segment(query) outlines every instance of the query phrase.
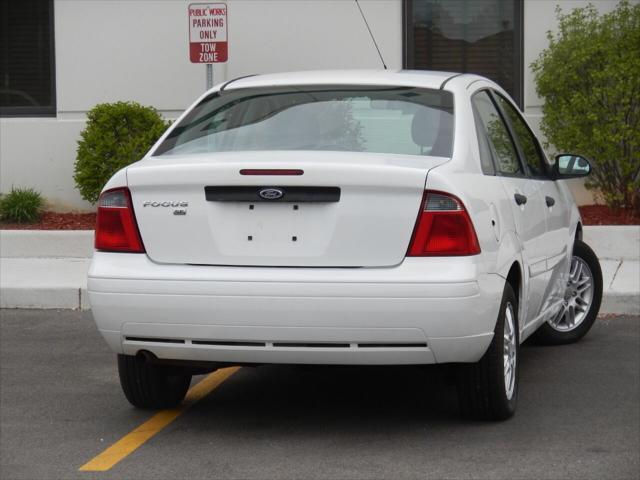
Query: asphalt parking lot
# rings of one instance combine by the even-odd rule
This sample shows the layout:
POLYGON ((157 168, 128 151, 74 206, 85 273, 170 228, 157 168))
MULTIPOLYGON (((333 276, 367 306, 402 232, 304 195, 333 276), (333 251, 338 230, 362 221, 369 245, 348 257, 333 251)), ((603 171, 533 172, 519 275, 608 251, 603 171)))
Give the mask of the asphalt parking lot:
POLYGON ((514 419, 503 423, 474 423, 459 419, 451 371, 445 368, 321 368, 307 369, 279 366, 240 369, 209 394, 106 472, 79 472, 80 467, 155 415, 129 407, 120 390, 114 358, 96 331, 89 312, 4 310, 0 323, 0 477, 4 479, 115 478, 168 479, 191 478, 575 478, 636 478, 640 477, 640 318, 616 317, 599 320, 588 337, 579 344, 561 347, 526 346, 522 349, 519 409, 514 419))

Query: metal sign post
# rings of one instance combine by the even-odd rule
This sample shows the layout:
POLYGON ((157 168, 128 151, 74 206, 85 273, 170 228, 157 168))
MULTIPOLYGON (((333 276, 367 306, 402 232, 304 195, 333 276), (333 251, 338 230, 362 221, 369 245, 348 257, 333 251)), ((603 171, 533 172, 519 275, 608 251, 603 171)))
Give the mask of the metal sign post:
POLYGON ((214 80, 213 63, 223 63, 227 61, 228 57, 227 16, 227 5, 223 3, 193 3, 188 6, 189 28, 189 42, 190 62, 206 64, 206 84, 207 90, 213 87, 214 80))
POLYGON ((213 64, 208 63, 210 64, 206 64, 206 89, 208 90, 212 88, 214 83, 213 82, 214 77, 213 72, 213 64))

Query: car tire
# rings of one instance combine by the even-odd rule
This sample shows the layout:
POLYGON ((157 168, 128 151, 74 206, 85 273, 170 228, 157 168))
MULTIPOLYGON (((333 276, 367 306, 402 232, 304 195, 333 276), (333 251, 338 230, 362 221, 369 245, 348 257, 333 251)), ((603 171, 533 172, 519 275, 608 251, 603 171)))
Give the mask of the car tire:
POLYGON ((516 296, 511 285, 506 282, 494 332, 494 336, 488 349, 480 361, 474 364, 464 364, 459 366, 458 379, 458 395, 461 412, 463 417, 475 420, 504 420, 510 418, 514 413, 516 408, 518 388, 519 355, 518 304, 516 296), (512 377, 508 375, 507 361, 510 363, 512 377))
MULTIPOLYGON (((588 297, 589 301, 587 305, 578 305, 578 307, 586 308, 582 316, 579 323, 572 328, 564 321, 564 317, 560 320, 561 315, 569 315, 568 305, 563 303, 562 308, 554 318, 540 326, 533 336, 533 340, 538 343, 548 345, 557 345, 573 343, 584 337, 592 327, 598 315, 602 298, 603 281, 600 264, 596 255, 588 245, 580 240, 576 240, 574 247, 566 298, 569 297, 569 302, 575 302, 574 298, 580 298, 581 294, 576 292, 580 287, 580 282, 585 282, 584 278, 590 278, 592 287, 588 297), (582 279, 574 273, 574 265, 581 261, 587 273, 582 279)), ((577 316, 575 309, 573 313, 574 323, 577 316)))
POLYGON ((182 402, 191 382, 191 376, 174 367, 153 364, 138 356, 118 354, 118 370, 122 389, 127 399, 133 406, 144 409, 153 409, 174 408, 182 402))

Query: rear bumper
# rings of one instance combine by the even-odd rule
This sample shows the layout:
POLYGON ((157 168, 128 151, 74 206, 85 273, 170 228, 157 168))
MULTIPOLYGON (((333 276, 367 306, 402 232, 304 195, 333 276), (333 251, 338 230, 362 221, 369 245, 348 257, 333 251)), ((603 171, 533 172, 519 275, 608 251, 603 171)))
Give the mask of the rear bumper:
POLYGON ((89 274, 88 287, 94 318, 101 333, 115 352, 130 354, 146 349, 162 359, 247 363, 355 364, 421 364, 478 361, 491 341, 504 283, 499 275, 480 273, 480 257, 440 258, 407 258, 400 266, 385 268, 325 268, 224 267, 156 264, 145 255, 95 252, 89 274))

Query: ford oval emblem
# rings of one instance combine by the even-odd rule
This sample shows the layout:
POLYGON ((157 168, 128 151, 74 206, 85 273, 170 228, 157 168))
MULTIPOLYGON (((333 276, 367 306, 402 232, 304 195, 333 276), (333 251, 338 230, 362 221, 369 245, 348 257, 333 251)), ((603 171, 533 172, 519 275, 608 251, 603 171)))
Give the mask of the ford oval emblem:
POLYGON ((264 188, 259 191, 259 196, 264 199, 267 200, 275 200, 280 198, 284 196, 284 192, 282 190, 275 188, 264 188))

